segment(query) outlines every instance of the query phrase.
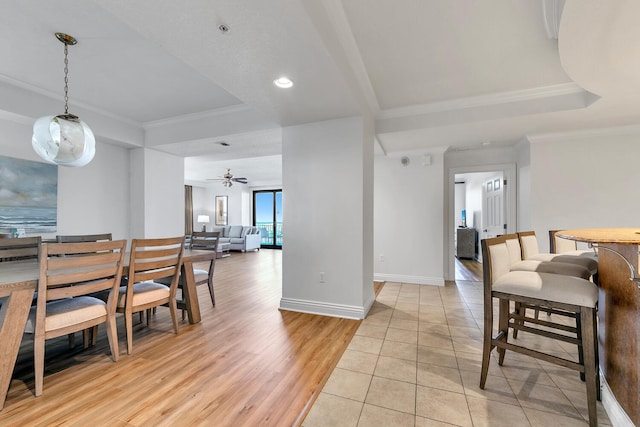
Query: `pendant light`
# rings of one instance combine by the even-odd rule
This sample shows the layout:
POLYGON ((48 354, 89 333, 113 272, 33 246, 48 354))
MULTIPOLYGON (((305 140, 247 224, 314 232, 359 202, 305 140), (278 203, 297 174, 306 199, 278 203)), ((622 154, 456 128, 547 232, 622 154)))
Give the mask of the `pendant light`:
POLYGON ((45 116, 36 120, 33 127, 32 145, 37 154, 47 162, 65 166, 79 167, 88 164, 93 158, 95 154, 95 138, 90 128, 76 116, 68 112, 68 46, 77 44, 77 40, 72 36, 62 33, 55 33, 56 38, 64 44, 64 93, 65 109, 64 114, 53 116, 45 116))

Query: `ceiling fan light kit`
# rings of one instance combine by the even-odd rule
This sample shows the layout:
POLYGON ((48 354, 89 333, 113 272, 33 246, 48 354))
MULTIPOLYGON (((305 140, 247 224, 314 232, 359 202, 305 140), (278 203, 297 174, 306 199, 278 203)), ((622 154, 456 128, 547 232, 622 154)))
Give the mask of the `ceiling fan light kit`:
POLYGON ((232 187, 233 183, 234 182, 235 182, 243 184, 247 184, 248 183, 247 178, 243 177, 234 177, 230 172, 230 168, 227 168, 227 172, 220 178, 216 178, 208 179, 209 180, 221 180, 224 187, 228 188, 232 187))
POLYGON ((53 116, 45 116, 36 120, 33 127, 32 145, 35 152, 47 162, 64 166, 80 167, 89 163, 95 155, 95 137, 90 128, 78 117, 68 112, 68 46, 77 44, 77 40, 72 36, 62 33, 55 33, 56 38, 64 44, 64 94, 65 109, 64 114, 53 116))

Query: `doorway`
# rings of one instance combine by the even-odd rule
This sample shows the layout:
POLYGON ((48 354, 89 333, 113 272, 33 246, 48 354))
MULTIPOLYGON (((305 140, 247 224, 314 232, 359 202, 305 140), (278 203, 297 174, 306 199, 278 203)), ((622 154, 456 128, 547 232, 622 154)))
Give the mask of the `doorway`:
POLYGON ((260 231, 261 237, 261 248, 281 249, 283 241, 282 201, 282 190, 260 190, 253 192, 253 225, 257 227, 260 231))
POLYGON ((445 280, 468 280, 461 277, 464 273, 460 273, 460 269, 466 264, 477 262, 481 264, 482 258, 480 242, 484 238, 516 231, 516 164, 502 164, 485 166, 453 168, 449 169, 447 216, 445 214, 445 228, 446 232, 444 242, 445 280), (467 249, 463 258, 457 258, 457 239, 459 233, 468 239, 473 238, 472 256, 467 249))

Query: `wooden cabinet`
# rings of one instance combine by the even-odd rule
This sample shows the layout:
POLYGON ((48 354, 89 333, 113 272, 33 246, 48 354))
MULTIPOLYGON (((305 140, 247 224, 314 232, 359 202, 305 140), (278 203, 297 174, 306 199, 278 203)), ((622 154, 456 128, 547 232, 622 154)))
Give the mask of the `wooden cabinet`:
POLYGON ((457 228, 456 247, 456 256, 459 258, 467 258, 474 259, 476 251, 476 230, 472 228, 457 228))

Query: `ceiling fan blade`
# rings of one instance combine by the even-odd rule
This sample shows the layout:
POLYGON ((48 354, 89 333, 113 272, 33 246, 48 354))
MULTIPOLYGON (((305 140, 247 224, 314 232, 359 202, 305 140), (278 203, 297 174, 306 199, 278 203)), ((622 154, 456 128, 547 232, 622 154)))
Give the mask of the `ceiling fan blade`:
POLYGON ((240 178, 232 178, 231 180, 235 182, 246 184, 247 184, 247 178, 243 177, 238 177, 240 178))

